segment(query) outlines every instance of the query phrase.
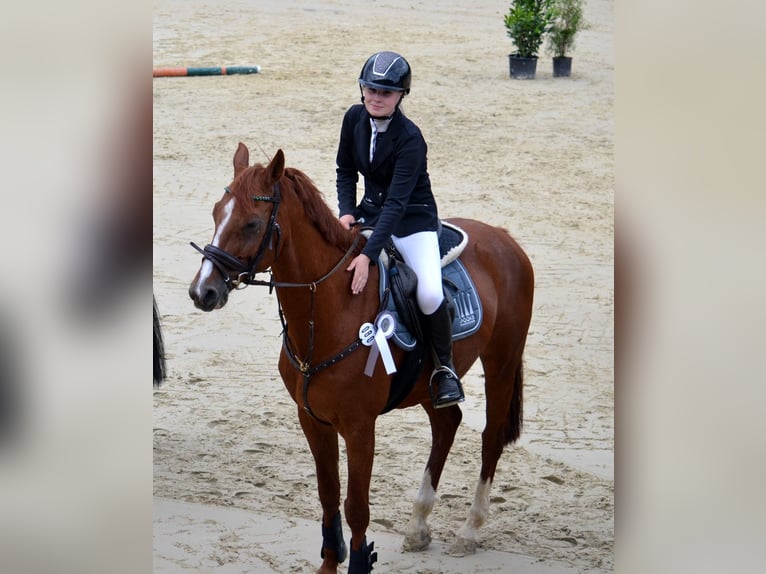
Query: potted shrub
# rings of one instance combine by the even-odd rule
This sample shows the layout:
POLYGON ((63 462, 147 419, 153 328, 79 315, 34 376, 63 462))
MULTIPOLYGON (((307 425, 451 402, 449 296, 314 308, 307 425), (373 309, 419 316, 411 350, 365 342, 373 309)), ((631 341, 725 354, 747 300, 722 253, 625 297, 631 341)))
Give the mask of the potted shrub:
POLYGON ((510 74, 512 78, 531 79, 535 76, 538 52, 553 15, 552 8, 553 0, 513 0, 504 18, 504 22, 508 35, 516 48, 516 52, 509 54, 509 60, 510 74))
POLYGON ((548 31, 547 42, 548 51, 553 55, 553 77, 570 77, 572 57, 567 55, 573 50, 575 38, 579 30, 584 29, 586 25, 582 18, 583 8, 583 0, 553 0, 551 24, 548 31))

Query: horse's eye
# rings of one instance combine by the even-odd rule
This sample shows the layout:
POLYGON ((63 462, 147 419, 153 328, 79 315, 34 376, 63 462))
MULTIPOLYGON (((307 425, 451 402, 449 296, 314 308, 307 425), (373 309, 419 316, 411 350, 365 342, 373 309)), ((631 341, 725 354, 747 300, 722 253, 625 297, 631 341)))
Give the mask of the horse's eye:
POLYGON ((257 218, 251 220, 245 225, 244 230, 247 233, 254 233, 258 232, 261 228, 263 224, 262 220, 257 218))

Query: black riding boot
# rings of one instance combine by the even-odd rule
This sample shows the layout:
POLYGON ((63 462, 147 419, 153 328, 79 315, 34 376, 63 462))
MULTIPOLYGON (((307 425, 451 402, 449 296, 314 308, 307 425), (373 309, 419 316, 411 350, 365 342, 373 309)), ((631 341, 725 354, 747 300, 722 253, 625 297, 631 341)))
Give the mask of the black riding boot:
POLYGON ((452 358, 452 320, 449 311, 446 298, 432 315, 424 315, 424 322, 434 355, 435 369, 432 374, 429 385, 434 408, 441 408, 453 405, 464 401, 464 395, 461 383, 455 371, 452 358))

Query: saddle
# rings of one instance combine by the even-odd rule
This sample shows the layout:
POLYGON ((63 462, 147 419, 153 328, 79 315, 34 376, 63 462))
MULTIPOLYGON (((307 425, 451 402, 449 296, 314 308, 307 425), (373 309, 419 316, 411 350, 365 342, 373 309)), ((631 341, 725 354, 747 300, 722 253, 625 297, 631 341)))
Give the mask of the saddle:
MULTIPOLYGON (((377 260, 380 267, 379 295, 382 309, 394 318, 394 332, 391 338, 397 346, 406 351, 404 360, 393 377, 388 402, 381 414, 391 411, 409 394, 425 364, 427 346, 421 324, 422 315, 415 299, 417 276, 390 243, 377 260)), ((442 220, 439 232, 439 243, 442 266, 442 279, 444 294, 453 319, 452 328, 452 341, 465 338, 476 332, 481 325, 483 314, 481 302, 471 277, 459 257, 468 242, 468 233, 454 225, 442 220)), ((369 236, 371 230, 361 230, 369 236)))
MULTIPOLYGON (((453 341, 465 338, 476 332, 481 325, 483 314, 481 303, 473 281, 459 258, 468 242, 467 232, 452 224, 442 220, 439 233, 439 245, 441 257, 443 291, 453 318, 452 331, 453 341)), ((392 340, 402 349, 408 351, 413 350, 418 343, 425 341, 421 323, 422 315, 415 299, 417 278, 413 270, 406 265, 391 243, 377 260, 381 268, 379 290, 381 305, 385 304, 384 310, 388 312, 395 318, 395 328, 392 340)))
MULTIPOLYGON (((457 226, 441 219, 437 230, 442 268, 456 260, 463 251, 468 242, 468 234, 463 230, 457 226)), ((390 254, 393 252, 401 262, 402 259, 391 242, 389 246, 381 252, 379 260, 387 270, 390 254)), ((365 237, 369 238, 373 230, 371 227, 362 228, 361 232, 365 237)))

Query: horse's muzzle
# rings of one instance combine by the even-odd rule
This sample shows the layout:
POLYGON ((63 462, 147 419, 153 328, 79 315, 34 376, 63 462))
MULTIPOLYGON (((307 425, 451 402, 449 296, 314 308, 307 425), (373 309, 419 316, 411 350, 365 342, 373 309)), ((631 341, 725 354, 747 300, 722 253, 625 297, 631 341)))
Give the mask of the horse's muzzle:
POLYGON ((193 300, 195 307, 203 311, 208 312, 221 308, 228 302, 228 289, 224 284, 223 287, 207 284, 201 284, 198 282, 191 285, 189 289, 189 297, 193 300))

